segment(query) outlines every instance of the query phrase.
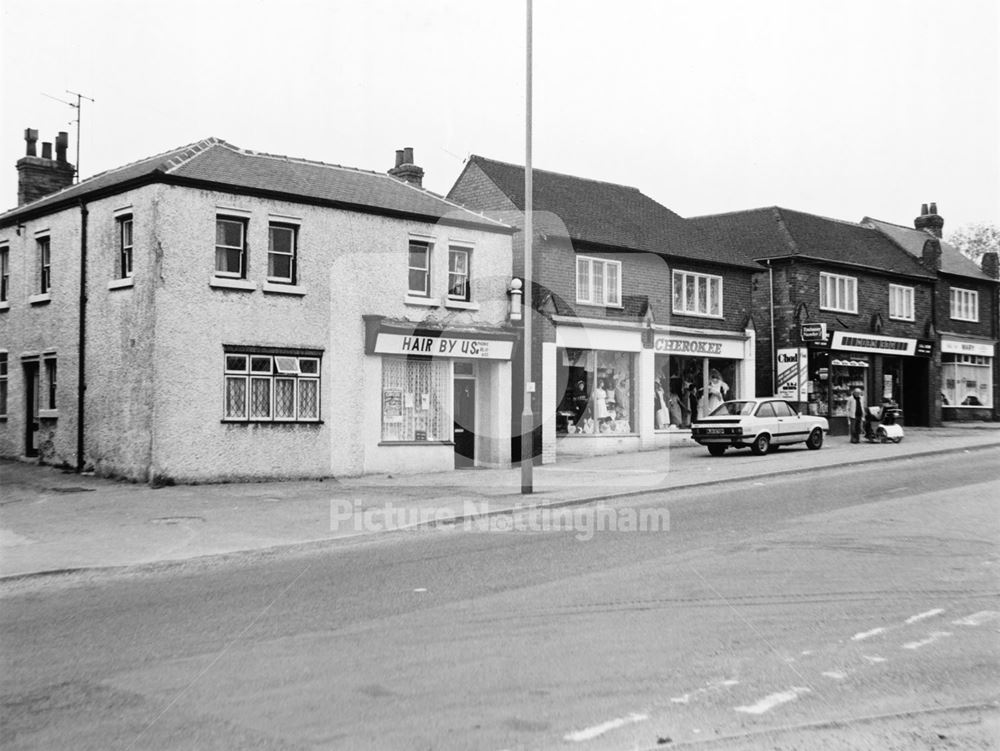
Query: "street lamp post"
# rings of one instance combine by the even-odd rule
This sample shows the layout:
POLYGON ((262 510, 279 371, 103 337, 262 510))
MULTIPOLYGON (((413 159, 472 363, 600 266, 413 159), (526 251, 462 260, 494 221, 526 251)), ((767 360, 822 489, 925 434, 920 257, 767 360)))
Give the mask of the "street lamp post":
POLYGON ((534 384, 532 380, 532 323, 533 271, 532 252, 533 230, 532 214, 533 210, 532 179, 532 0, 526 0, 527 19, 526 36, 526 139, 525 184, 524 251, 524 274, 523 359, 523 405, 521 419, 521 494, 531 494, 533 490, 533 445, 534 425, 532 403, 534 384))

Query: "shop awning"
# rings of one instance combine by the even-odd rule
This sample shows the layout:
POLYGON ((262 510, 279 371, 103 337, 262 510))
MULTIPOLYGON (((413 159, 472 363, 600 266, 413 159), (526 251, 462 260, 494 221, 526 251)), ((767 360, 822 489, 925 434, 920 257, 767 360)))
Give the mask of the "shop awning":
POLYGON ((375 354, 464 359, 510 360, 513 352, 513 344, 519 337, 518 331, 509 328, 478 326, 449 326, 434 322, 417 322, 388 319, 381 316, 363 316, 365 324, 365 353, 369 355, 375 354))

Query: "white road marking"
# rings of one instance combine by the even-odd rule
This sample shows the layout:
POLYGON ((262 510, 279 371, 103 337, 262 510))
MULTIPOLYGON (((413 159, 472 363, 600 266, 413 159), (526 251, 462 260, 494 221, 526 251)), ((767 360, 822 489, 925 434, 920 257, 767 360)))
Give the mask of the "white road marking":
POLYGON ((806 656, 814 654, 812 650, 805 650, 800 653, 802 656, 806 656))
POLYGON ((837 680, 844 680, 847 676, 846 672, 839 671, 826 671, 822 673, 822 675, 829 678, 837 680))
POLYGON ((697 689, 690 693, 686 693, 681 696, 671 698, 670 701, 676 704, 687 704, 693 698, 703 694, 734 686, 739 684, 739 680, 729 679, 717 681, 706 683, 706 687, 697 689))
POLYGON ((734 707, 735 711, 753 714, 762 714, 780 705, 797 699, 800 694, 809 693, 811 689, 802 687, 793 687, 788 691, 769 695, 752 705, 746 706, 734 707))
POLYGON ((887 630, 883 627, 879 627, 869 631, 857 633, 852 638, 853 641, 860 641, 885 632, 887 630))
POLYGON ((691 693, 687 693, 682 696, 678 697, 673 697, 669 700, 673 703, 680 704, 685 704, 689 703, 691 697, 691 693))
POLYGON ((938 608, 912 616, 905 621, 906 624, 911 624, 943 613, 946 610, 938 608))
POLYGON ((942 638, 953 635, 949 632, 936 631, 931 633, 926 639, 913 642, 909 642, 903 645, 903 648, 914 650, 930 644, 942 638))
POLYGON ((863 655, 863 659, 864 659, 870 663, 875 664, 885 662, 888 660, 883 657, 879 656, 875 656, 863 655))
POLYGON ((413 591, 416 593, 420 593, 427 592, 427 589, 425 588, 415 588, 413 591))
POLYGON ((952 625, 974 626, 978 626, 990 621, 1000 618, 1000 612, 994 611, 981 611, 961 619, 952 621, 952 625))
POLYGON ((564 740, 578 742, 590 740, 610 731, 627 725, 644 721, 648 719, 648 715, 635 713, 631 713, 625 717, 612 720, 578 731, 573 732, 564 736, 564 740))

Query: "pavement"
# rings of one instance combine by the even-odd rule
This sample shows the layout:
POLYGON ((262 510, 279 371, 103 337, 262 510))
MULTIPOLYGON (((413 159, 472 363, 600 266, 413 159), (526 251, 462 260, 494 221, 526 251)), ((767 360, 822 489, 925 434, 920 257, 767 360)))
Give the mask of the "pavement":
MULTIPOLYGON (((320 546, 364 540, 376 535, 491 515, 504 515, 528 507, 554 508, 659 492, 680 492, 692 486, 748 480, 866 462, 886 462, 886 471, 892 471, 892 461, 933 454, 1000 448, 1000 423, 948 423, 938 428, 908 428, 900 444, 850 444, 847 436, 828 436, 823 449, 813 452, 798 444, 758 458, 746 450, 732 450, 715 459, 683 433, 673 436, 669 448, 577 459, 532 468, 533 493, 522 495, 520 469, 482 469, 410 475, 383 475, 303 481, 174 486, 158 488, 78 474, 66 470, 10 460, 0 460, 0 580, 101 569, 130 570, 216 556, 274 551, 293 546, 320 546)), ((1000 470, 1000 453, 984 453, 1000 470)))

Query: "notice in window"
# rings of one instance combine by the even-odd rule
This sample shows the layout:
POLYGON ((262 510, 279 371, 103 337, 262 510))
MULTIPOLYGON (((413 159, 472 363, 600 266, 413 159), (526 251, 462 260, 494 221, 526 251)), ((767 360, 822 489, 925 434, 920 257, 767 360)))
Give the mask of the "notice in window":
POLYGON ((396 389, 391 389, 383 391, 383 418, 386 423, 401 423, 403 420, 403 391, 396 389))

